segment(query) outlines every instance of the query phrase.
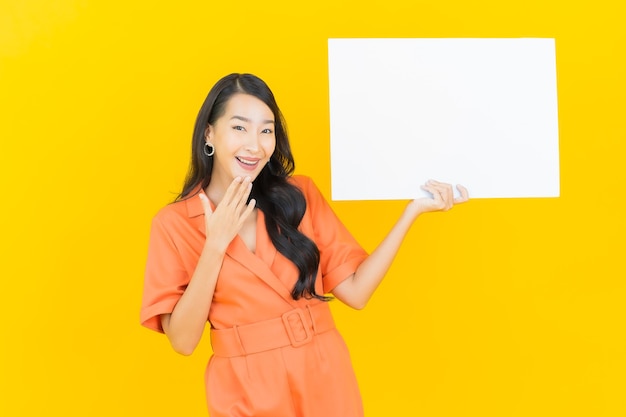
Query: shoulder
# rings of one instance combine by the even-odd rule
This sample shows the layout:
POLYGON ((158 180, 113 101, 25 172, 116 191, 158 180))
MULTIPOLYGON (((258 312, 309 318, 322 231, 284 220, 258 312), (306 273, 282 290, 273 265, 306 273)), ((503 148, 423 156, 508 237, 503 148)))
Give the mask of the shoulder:
POLYGON ((197 217, 204 214, 202 203, 198 196, 200 189, 199 187, 192 191, 183 198, 175 201, 163 207, 155 214, 154 219, 166 221, 168 220, 180 218, 187 219, 197 217))
POLYGON ((163 221, 169 219, 179 217, 186 214, 186 200, 181 200, 169 204, 165 206, 158 210, 154 216, 154 219, 163 221))
POLYGON ((315 209, 319 208, 319 207, 328 205, 327 201, 323 194, 312 179, 310 177, 302 175, 295 175, 290 178, 290 182, 301 190, 305 198, 308 207, 315 209))
POLYGON ((300 187, 308 185, 309 183, 313 183, 313 181, 310 177, 303 175, 294 175, 289 177, 288 182, 292 183, 292 184, 297 186, 300 187))
POLYGON ((195 217, 197 209, 194 203, 202 204, 201 203, 193 201, 193 197, 190 198, 173 202, 163 207, 153 216, 152 223, 166 229, 177 229, 181 226, 190 223, 192 217, 195 217))
POLYGON ((289 178, 289 182, 299 188, 304 194, 307 199, 311 196, 320 194, 320 192, 313 180, 309 177, 304 175, 294 175, 289 178))

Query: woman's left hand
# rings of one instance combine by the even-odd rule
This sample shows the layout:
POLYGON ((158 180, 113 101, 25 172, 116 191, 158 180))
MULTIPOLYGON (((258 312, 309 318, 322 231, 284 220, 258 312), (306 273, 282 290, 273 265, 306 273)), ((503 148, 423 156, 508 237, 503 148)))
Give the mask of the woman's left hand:
POLYGON ((467 189, 460 185, 455 186, 460 193, 460 197, 455 198, 453 189, 451 185, 433 180, 430 180, 420 188, 432 194, 432 198, 426 197, 416 199, 410 202, 407 209, 414 210, 416 215, 428 212, 439 211, 447 211, 457 204, 463 203, 469 200, 469 195, 467 189))

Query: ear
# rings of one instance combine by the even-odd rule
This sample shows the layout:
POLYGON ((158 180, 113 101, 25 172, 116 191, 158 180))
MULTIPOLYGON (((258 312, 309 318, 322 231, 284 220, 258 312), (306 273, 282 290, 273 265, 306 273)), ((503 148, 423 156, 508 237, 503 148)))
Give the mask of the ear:
POLYGON ((204 136, 207 141, 210 140, 213 131, 213 127, 209 124, 207 124, 207 126, 204 132, 204 136))

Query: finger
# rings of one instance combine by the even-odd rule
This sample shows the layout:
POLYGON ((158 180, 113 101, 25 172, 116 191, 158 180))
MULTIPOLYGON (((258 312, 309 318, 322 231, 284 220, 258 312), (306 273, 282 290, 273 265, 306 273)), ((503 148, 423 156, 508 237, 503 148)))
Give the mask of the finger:
POLYGON ((238 176, 239 177, 235 177, 227 189, 220 203, 224 203, 225 205, 229 205, 233 200, 233 199, 237 192, 240 188, 242 183, 243 183, 243 178, 238 176))
POLYGON ((423 190, 429 193, 433 196, 433 200, 434 199, 440 198, 440 194, 438 190, 427 182, 426 184, 421 186, 422 190, 423 190))
POLYGON ((247 206, 248 198, 251 192, 252 187, 251 178, 249 177, 245 177, 239 187, 235 196, 233 196, 233 203, 237 211, 240 212, 243 208, 247 206))
POLYGON ((421 187, 424 191, 426 191, 432 195, 433 207, 435 209, 440 209, 444 208, 445 203, 440 191, 435 187, 430 185, 429 186, 429 182, 421 187))
POLYGON ((211 215, 213 211, 212 210, 209 199, 208 198, 204 192, 200 192, 199 196, 200 199, 204 210, 205 216, 211 215))
POLYGON ((450 184, 437 181, 433 180, 430 180, 426 183, 430 186, 442 191, 442 190, 446 190, 450 189, 450 191, 452 187, 450 184))
POLYGON ((467 189, 461 185, 457 185, 456 187, 460 194, 460 197, 455 199, 455 204, 459 203, 463 203, 469 200, 469 193, 467 189))
POLYGON ((247 199, 251 191, 252 187, 252 179, 249 177, 245 177, 238 191, 239 198, 242 199, 247 202, 247 199))
POLYGON ((239 183, 234 185, 233 201, 237 201, 238 202, 241 198, 242 195, 246 193, 251 183, 251 178, 247 176, 242 178, 241 178, 239 183))
POLYGON ((446 183, 445 183, 431 179, 430 178, 427 182, 429 185, 436 186, 446 185, 446 183))
POLYGON ((431 182, 434 192, 439 195, 444 211, 449 209, 453 206, 454 196, 453 191, 451 185, 434 181, 431 182))
MULTIPOLYGON (((446 210, 451 209, 457 201, 454 196, 454 192, 451 184, 444 183, 433 180, 428 181, 441 193, 442 198, 445 202, 446 206, 446 210)), ((464 202, 468 198, 466 193, 465 197, 461 193, 461 198, 457 202, 464 202)), ((460 193, 461 189, 457 187, 460 193)), ((467 192, 467 190, 464 191, 467 192)))
POLYGON ((249 203, 247 204, 245 209, 242 213, 240 217, 240 221, 243 223, 251 214, 253 212, 256 205, 256 201, 255 199, 251 199, 249 203))

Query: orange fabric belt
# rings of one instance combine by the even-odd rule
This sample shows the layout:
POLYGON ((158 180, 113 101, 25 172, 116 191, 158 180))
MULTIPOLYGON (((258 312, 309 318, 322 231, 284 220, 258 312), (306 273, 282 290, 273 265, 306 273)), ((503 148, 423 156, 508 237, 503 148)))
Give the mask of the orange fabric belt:
POLYGON ((329 306, 325 302, 316 305, 293 309, 285 313, 280 317, 245 325, 219 330, 211 329, 211 343, 214 354, 221 357, 236 357, 270 350, 291 345, 295 347, 301 346, 311 341, 315 335, 336 328, 329 306))

